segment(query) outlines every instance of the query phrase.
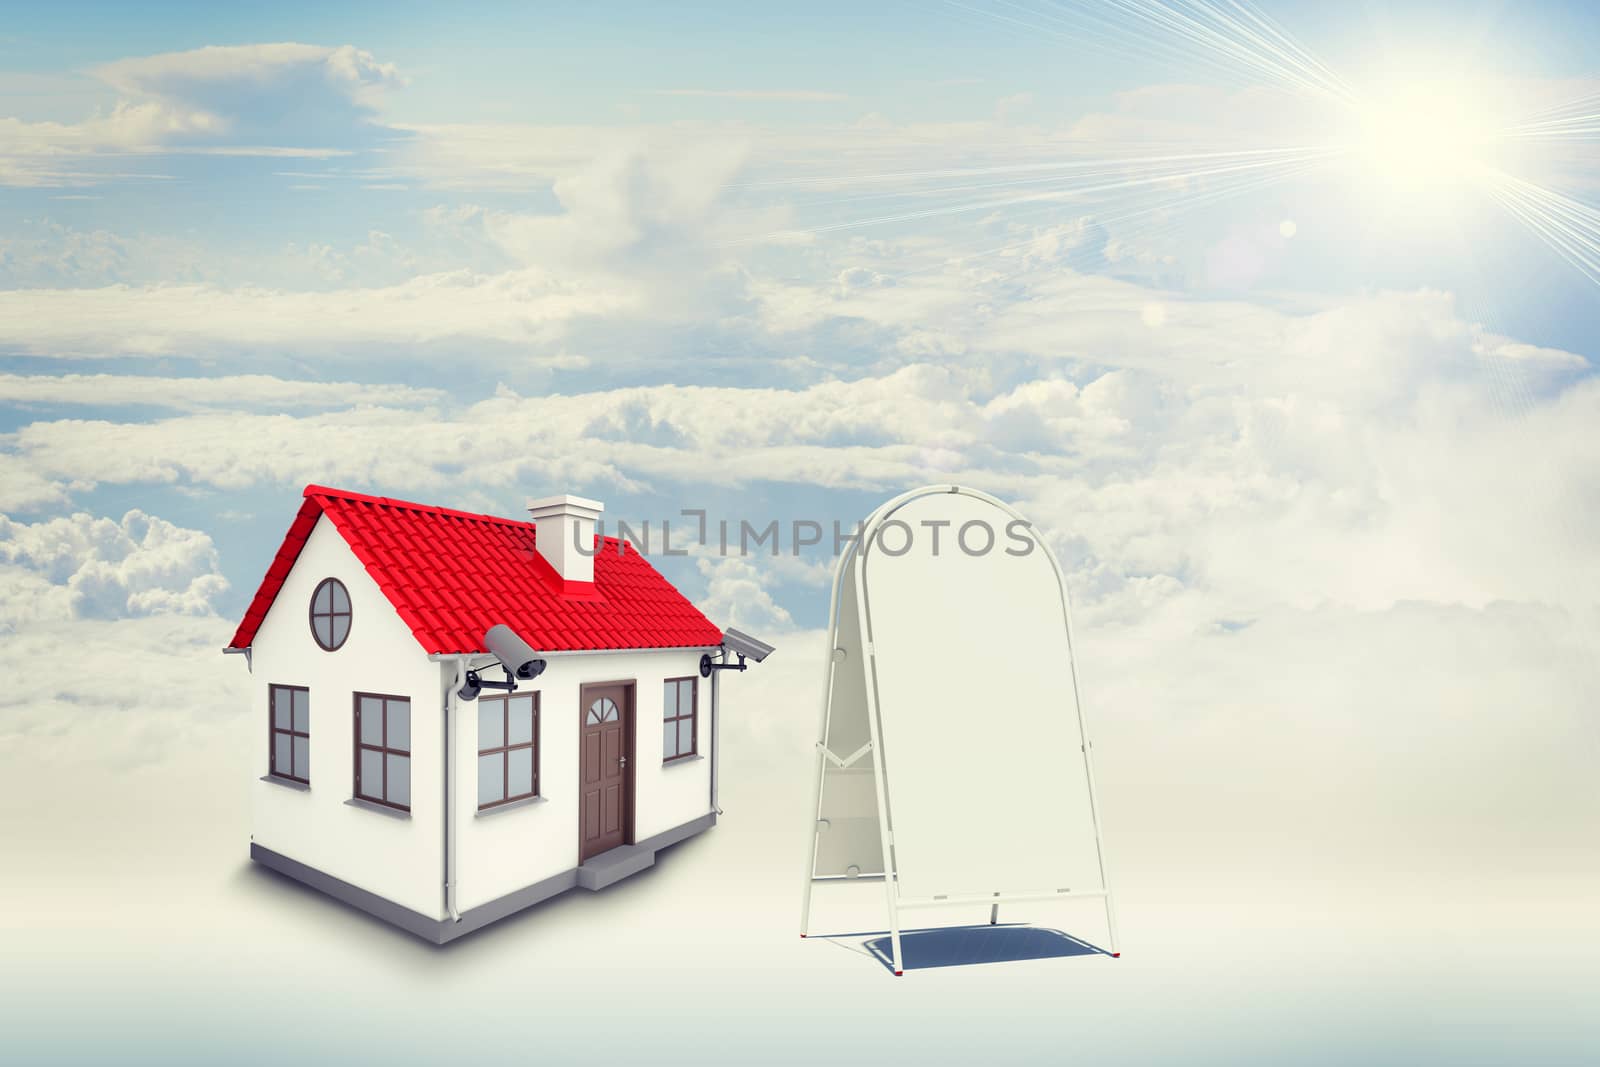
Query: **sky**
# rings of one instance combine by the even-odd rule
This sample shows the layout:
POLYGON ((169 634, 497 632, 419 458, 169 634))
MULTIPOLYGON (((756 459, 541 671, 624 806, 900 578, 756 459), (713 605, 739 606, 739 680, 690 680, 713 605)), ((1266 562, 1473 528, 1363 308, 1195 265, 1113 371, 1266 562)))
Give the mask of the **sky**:
MULTIPOLYGON (((921 4, 35 5, 7 12, 0 46, 0 660, 24 684, 0 699, 7 826, 39 861, 11 887, 36 901, 102 832, 36 798, 68 774, 110 798, 119 784, 205 779, 196 753, 244 750, 248 677, 220 654, 310 483, 516 517, 527 499, 565 491, 604 501, 608 522, 813 520, 850 526, 882 501, 923 483, 965 482, 1011 502, 1049 538, 1069 575, 1090 714, 1110 722, 1108 836, 1122 832, 1147 891, 1231 871, 1269 869, 1298 831, 1289 866, 1310 881, 1405 871, 1419 889, 1486 869, 1519 871, 1563 900, 1595 882, 1594 642, 1600 631, 1600 139, 1599 10, 1582 3, 964 2, 921 4)), ((705 546, 657 563, 713 620, 761 635, 801 660, 821 645, 833 544, 794 553, 786 533, 780 555, 724 556, 705 546)), ((771 727, 744 740, 752 766, 804 767, 810 694, 770 693, 771 727)), ((206 840, 243 842, 242 813, 226 807, 192 830, 206 840)), ((224 915, 243 884, 232 868, 207 889, 224 915)))

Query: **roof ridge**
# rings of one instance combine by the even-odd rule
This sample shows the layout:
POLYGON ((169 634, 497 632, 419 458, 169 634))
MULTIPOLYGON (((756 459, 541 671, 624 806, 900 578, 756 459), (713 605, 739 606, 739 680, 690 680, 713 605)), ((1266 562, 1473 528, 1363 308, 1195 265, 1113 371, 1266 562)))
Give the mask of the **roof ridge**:
POLYGON ((308 484, 303 491, 303 497, 329 497, 452 517, 481 520, 521 527, 531 527, 535 525, 531 520, 519 520, 501 516, 479 513, 387 497, 382 497, 316 484, 308 484))
MULTIPOLYGON (((536 523, 530 519, 519 520, 507 517, 456 509, 387 497, 376 496, 313 483, 305 486, 302 496, 306 498, 318 498, 327 497, 411 510, 421 513, 435 514, 443 516, 479 520, 522 528, 536 528, 536 523)), ((601 534, 602 542, 613 545, 619 541, 618 537, 601 534)))

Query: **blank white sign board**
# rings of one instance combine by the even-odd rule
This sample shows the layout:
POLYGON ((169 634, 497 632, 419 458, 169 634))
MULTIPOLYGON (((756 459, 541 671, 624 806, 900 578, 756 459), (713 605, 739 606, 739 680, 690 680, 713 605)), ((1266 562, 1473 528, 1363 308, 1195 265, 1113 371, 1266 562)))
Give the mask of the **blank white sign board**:
POLYGON ((815 880, 881 876, 885 884, 898 971, 898 912, 901 908, 1091 896, 1104 898, 1111 917, 1094 795, 1091 750, 1078 700, 1066 590, 1058 563, 1042 539, 1015 511, 983 492, 947 485, 918 489, 878 508, 836 570, 830 636, 832 645, 819 738, 813 832, 802 932, 809 919, 810 888, 815 880))

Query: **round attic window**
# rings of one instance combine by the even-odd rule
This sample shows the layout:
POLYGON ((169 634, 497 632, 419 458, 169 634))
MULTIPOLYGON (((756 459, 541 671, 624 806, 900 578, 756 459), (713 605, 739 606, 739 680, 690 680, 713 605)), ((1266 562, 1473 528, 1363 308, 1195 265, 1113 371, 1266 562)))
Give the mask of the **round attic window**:
POLYGON ((315 640, 322 649, 329 651, 337 650, 344 644, 349 634, 351 623, 351 605, 347 590, 336 578, 326 578, 316 588, 311 601, 310 612, 311 629, 315 640))

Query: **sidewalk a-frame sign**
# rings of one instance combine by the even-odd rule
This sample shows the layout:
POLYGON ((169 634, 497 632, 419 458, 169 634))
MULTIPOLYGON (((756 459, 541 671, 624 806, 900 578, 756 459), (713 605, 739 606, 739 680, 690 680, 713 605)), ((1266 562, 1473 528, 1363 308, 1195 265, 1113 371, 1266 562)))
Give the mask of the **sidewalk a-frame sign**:
POLYGON ((941 484, 908 492, 875 510, 837 563, 833 588, 823 703, 818 737, 801 934, 808 933, 813 885, 821 881, 882 881, 896 974, 902 973, 901 913, 909 909, 990 906, 992 919, 1001 904, 1080 898, 1104 900, 1111 955, 1119 954, 1094 786, 1092 746, 1079 696, 1067 592, 1060 564, 1045 542, 1016 511, 983 491, 941 484))

